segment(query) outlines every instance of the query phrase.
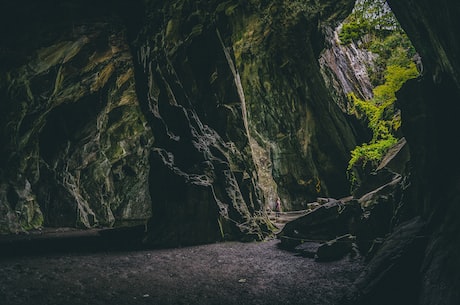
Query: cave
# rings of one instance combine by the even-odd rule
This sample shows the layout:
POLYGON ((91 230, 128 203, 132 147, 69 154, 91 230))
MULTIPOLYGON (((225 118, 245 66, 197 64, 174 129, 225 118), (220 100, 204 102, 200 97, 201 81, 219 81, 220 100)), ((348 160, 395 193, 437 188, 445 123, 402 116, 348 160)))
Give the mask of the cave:
MULTIPOLYGON (((354 0, 294 1, 193 1, 23 0, 2 2, 0 6, 2 41, 0 48, 0 279, 0 304, 265 304, 335 304, 339 305, 382 304, 458 304, 460 280, 455 271, 460 267, 459 177, 456 114, 460 111, 459 4, 453 0, 428 1, 396 0, 378 1, 354 0), (373 27, 380 42, 373 46, 369 35, 358 32, 365 26, 351 16, 362 3, 379 3, 394 15, 401 30, 392 23, 373 27), (365 163, 357 148, 373 147, 385 149, 375 163, 365 163), (404 34, 408 55, 403 64, 390 46, 404 34), (389 79, 405 73, 405 79, 392 87, 392 95, 386 95, 389 79), (377 101, 373 111, 383 120, 376 123, 363 102, 369 100, 377 101), (274 213, 276 199, 280 197, 285 220, 282 224, 274 213), (389 54, 383 69, 376 63, 385 53, 389 54), (400 36, 387 40, 393 30, 400 36), (407 70, 394 68, 397 64, 406 65, 407 70)), ((365 13, 364 17, 378 18, 384 15, 365 13)))

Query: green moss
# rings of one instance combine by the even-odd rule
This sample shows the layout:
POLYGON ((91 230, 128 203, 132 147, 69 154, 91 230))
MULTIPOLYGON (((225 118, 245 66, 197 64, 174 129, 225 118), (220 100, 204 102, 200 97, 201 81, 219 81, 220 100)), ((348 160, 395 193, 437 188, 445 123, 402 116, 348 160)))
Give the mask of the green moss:
POLYGON ((21 206, 20 211, 17 211, 18 216, 20 225, 24 230, 38 229, 38 228, 42 227, 44 220, 43 215, 38 205, 35 201, 31 201, 26 203, 21 206))
POLYGON ((413 62, 405 67, 394 65, 389 65, 385 72, 385 83, 373 89, 374 97, 372 100, 366 101, 359 99, 354 93, 349 94, 349 98, 352 105, 352 113, 367 123, 373 134, 372 140, 357 147, 351 151, 351 158, 348 166, 349 176, 352 183, 356 178, 353 167, 365 167, 370 164, 371 168, 376 168, 388 150, 397 143, 396 133, 401 124, 401 118, 396 110, 394 110, 394 103, 396 100, 396 93, 407 80, 418 76, 418 72, 413 62))
POLYGON ((349 96, 352 106, 352 112, 367 123, 373 134, 371 142, 357 147, 351 152, 352 156, 347 169, 351 169, 359 160, 365 164, 369 161, 376 165, 380 161, 387 149, 397 142, 395 135, 397 130, 401 125, 401 119, 398 112, 394 111, 394 103, 396 100, 396 93, 407 80, 419 76, 414 64, 412 63, 407 67, 403 67, 391 65, 387 68, 385 75, 385 83, 375 88, 374 89, 374 98, 368 102, 357 98, 352 92, 349 96))
POLYGON ((351 113, 366 123, 372 132, 372 137, 371 141, 358 146, 352 151, 348 167, 348 172, 352 185, 358 178, 356 173, 365 168, 371 170, 376 168, 385 154, 397 141, 398 130, 401 125, 401 118, 394 106, 396 99, 396 93, 408 79, 417 77, 419 73, 412 59, 415 54, 414 48, 384 0, 373 1, 363 0, 357 2, 354 10, 344 23, 339 37, 344 45, 356 41, 360 47, 377 54, 376 64, 377 68, 370 71, 369 75, 374 86, 372 100, 362 100, 352 93, 348 95, 351 106, 351 113))
POLYGON ((355 166, 360 165, 358 166, 365 167, 369 161, 373 167, 376 167, 380 161, 386 153, 392 146, 396 144, 398 140, 393 136, 389 134, 386 139, 381 139, 374 142, 369 143, 365 143, 360 146, 357 146, 351 153, 351 158, 348 166, 348 170, 350 170, 355 166))

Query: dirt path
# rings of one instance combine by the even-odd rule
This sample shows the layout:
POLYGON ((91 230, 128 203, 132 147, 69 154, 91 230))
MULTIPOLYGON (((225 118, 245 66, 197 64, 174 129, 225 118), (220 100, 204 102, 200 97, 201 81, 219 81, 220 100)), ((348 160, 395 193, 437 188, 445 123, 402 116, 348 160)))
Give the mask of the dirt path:
POLYGON ((0 305, 51 305, 56 304, 77 305, 100 305, 169 304, 204 305, 208 304, 225 305, 229 304, 242 305, 298 304, 319 305, 335 304, 342 294, 345 288, 353 282, 362 268, 360 261, 347 258, 340 261, 327 263, 318 263, 311 259, 296 256, 277 247, 277 239, 263 242, 253 243, 230 242, 174 249, 126 251, 127 250, 109 252, 99 251, 89 253, 45 253, 21 257, 13 256, 0 258, 0 305))
POLYGON ((278 228, 278 232, 281 231, 285 224, 289 222, 305 215, 310 211, 308 210, 297 210, 299 211, 295 211, 281 212, 277 217, 275 212, 273 212, 269 214, 269 218, 272 222, 278 228))

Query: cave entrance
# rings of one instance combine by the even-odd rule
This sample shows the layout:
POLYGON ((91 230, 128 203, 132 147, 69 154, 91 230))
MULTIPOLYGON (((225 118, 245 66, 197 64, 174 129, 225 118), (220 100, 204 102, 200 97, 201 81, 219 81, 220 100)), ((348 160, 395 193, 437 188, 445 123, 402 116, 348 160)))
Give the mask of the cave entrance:
MULTIPOLYGON (((387 169, 402 175, 405 171, 405 162, 409 156, 407 147, 401 127, 402 123, 400 107, 397 103, 396 93, 407 80, 418 77, 423 69, 420 57, 389 7, 386 1, 357 0, 353 11, 343 22, 334 29, 328 28, 323 29, 326 40, 326 48, 321 54, 319 60, 322 76, 329 92, 328 94, 345 116, 355 133, 356 142, 354 147, 342 152, 346 156, 335 156, 339 161, 342 157, 347 164, 334 163, 324 155, 336 152, 321 137, 320 131, 316 131, 319 144, 308 144, 308 140, 298 139, 299 144, 310 145, 307 149, 313 151, 313 156, 308 159, 308 154, 299 150, 298 154, 305 154, 303 163, 316 163, 303 168, 299 165, 303 172, 298 172, 290 163, 289 156, 284 152, 279 153, 272 149, 270 159, 265 158, 258 146, 254 147, 256 164, 264 170, 259 170, 260 183, 264 189, 276 190, 278 194, 268 191, 268 205, 272 210, 275 206, 275 198, 280 195, 285 210, 301 210, 317 206, 318 201, 324 201, 323 197, 344 198, 349 195, 360 196, 376 185, 364 185, 379 183, 367 181, 370 176, 378 170, 387 169), (346 173, 347 181, 336 178, 346 173), (333 166, 337 168, 335 173, 327 168, 333 166), (345 182, 349 184, 346 188, 342 187, 345 182), (309 170, 310 174, 302 173, 309 170)), ((308 137, 315 137, 306 133, 308 137)), ((336 141, 331 137, 330 141, 336 141)))
MULTIPOLYGON (((336 244, 345 243, 348 238, 355 240, 361 254, 371 256, 370 252, 378 248, 379 240, 386 236, 399 217, 405 178, 409 175, 410 153, 403 132, 400 106, 397 101, 397 93, 406 82, 421 75, 423 68, 420 57, 385 0, 357 0, 351 14, 339 25, 334 29, 325 29, 326 42, 327 48, 323 51, 319 60, 323 78, 330 91, 341 93, 332 97, 343 113, 351 120, 356 120, 358 133, 356 146, 350 151, 346 170, 350 186, 350 196, 339 199, 320 198, 315 202, 306 204, 307 214, 284 225, 278 236, 288 249, 297 249, 304 240, 315 241, 333 240, 336 244)), ((336 193, 326 193, 326 197, 334 197, 336 193)))
MULTIPOLYGON (((324 56, 320 58, 322 76, 326 79, 326 83, 339 84, 328 88, 331 92, 339 90, 341 94, 330 94, 326 96, 322 86, 315 86, 307 82, 310 92, 304 92, 296 82, 302 77, 311 79, 320 82, 318 78, 321 74, 308 66, 300 65, 300 69, 287 61, 281 62, 274 77, 267 71, 259 74, 264 92, 273 92, 273 100, 282 100, 282 102, 264 105, 264 107, 274 106, 269 110, 274 111, 282 103, 289 107, 299 100, 305 101, 312 96, 322 96, 314 107, 326 108, 330 106, 319 106, 319 103, 335 101, 342 114, 359 121, 360 128, 364 129, 367 137, 362 137, 361 142, 351 151, 345 151, 338 159, 347 161, 342 162, 343 171, 339 174, 345 177, 348 159, 348 173, 351 180, 352 193, 356 197, 364 194, 376 186, 374 181, 366 180, 370 174, 381 167, 389 168, 390 164, 397 166, 405 165, 403 157, 401 162, 382 162, 386 153, 392 148, 402 151, 404 146, 403 135, 400 128, 401 122, 400 112, 395 105, 396 98, 395 93, 401 86, 404 81, 418 75, 417 65, 418 61, 417 54, 384 1, 358 0, 354 11, 338 28, 332 30, 329 40, 329 49, 334 56, 330 57, 324 56), (292 89, 286 99, 282 99, 285 86, 292 89), (297 72, 291 74, 298 78, 294 81, 286 76, 292 70, 297 72), (343 74, 340 78, 341 69, 349 68, 350 74, 343 74), (264 82, 264 77, 270 78, 272 83, 264 82), (310 74, 296 73, 300 70, 306 71, 310 74), (358 64, 361 59, 368 60, 358 64), (361 58, 355 54, 362 54, 361 58), (355 78, 350 78, 351 73, 355 78)), ((301 113, 306 117, 305 122, 298 118, 299 124, 294 127, 307 127, 295 129, 285 124, 287 120, 272 117, 267 116, 259 122, 262 127, 268 124, 278 125, 273 134, 268 134, 278 143, 289 145, 289 149, 270 148, 268 150, 255 144, 252 148, 253 157, 259 170, 259 183, 266 187, 265 194, 267 207, 274 210, 276 197, 280 197, 284 213, 293 210, 302 210, 300 214, 286 214, 285 220, 274 219, 280 223, 290 221, 303 213, 317 208, 325 204, 343 204, 340 200, 331 200, 331 198, 347 198, 344 189, 348 191, 349 185, 344 186, 343 179, 335 179, 336 173, 329 168, 342 168, 331 161, 337 156, 324 158, 329 153, 328 146, 332 140, 327 133, 318 133, 319 128, 311 133, 304 131, 315 126, 309 126, 311 112, 293 107, 304 112, 296 112, 289 108, 284 112, 293 114, 294 118, 301 113), (315 136, 321 141, 314 144, 298 141, 293 137, 304 138, 315 136), (301 150, 307 150, 313 147, 318 152, 309 154, 307 160, 297 156, 303 155, 301 150), (304 165, 316 162, 315 171, 311 173, 305 174, 304 165), (297 155, 289 165, 282 162, 288 156, 297 155), (335 187, 341 191, 336 193, 335 187)), ((40 149, 43 153, 43 159, 49 162, 65 143, 64 138, 68 136, 66 129, 73 125, 77 126, 75 121, 61 122, 60 118, 74 113, 74 108, 63 108, 52 117, 54 123, 45 127, 40 149), (52 138, 50 134, 55 134, 57 138, 52 138), (50 143, 43 141, 46 138, 50 143)), ((224 171, 225 174, 234 175, 234 180, 250 185, 244 163, 241 170, 224 171), (238 171, 238 175, 233 174, 238 171)), ((116 163, 117 167, 116 178, 134 175, 130 167, 120 163, 116 163)), ((253 97, 255 101, 260 102, 259 96, 255 93, 250 93, 251 83, 244 83, 251 79, 253 74, 246 78, 242 72, 241 76, 248 98, 253 97)), ((286 44, 295 37, 300 24, 295 22, 282 33, 288 38, 286 44)), ((258 61, 250 62, 251 58, 246 58, 242 52, 240 59, 235 53, 235 67, 239 68, 248 62, 258 66, 258 61)), ((115 157, 124 155, 124 146, 113 145, 114 149, 107 152, 115 157)), ((288 43, 284 48, 278 48, 280 55, 289 56, 294 49, 288 43)), ((187 72, 198 70, 202 64, 206 64, 208 58, 200 58, 199 65, 187 67, 187 72)), ((284 41, 278 39, 286 39, 282 34, 275 39, 266 41, 272 41, 275 47, 280 47, 284 41)), ((257 218, 256 212, 249 209, 242 221, 257 218)), ((189 120, 185 113, 175 105, 169 105, 168 107, 181 114, 185 120, 189 120)), ((212 33, 214 40, 205 40, 219 45, 216 49, 216 55, 221 46, 215 37, 215 28, 212 33)), ((124 112, 114 112, 109 115, 109 120, 123 116, 124 112)), ((169 120, 177 123, 178 115, 171 112, 169 120)), ((264 52, 267 57, 262 63, 272 62, 271 53, 264 52)), ((255 33, 252 27, 243 36, 247 38, 255 33)), ((91 113, 98 109, 92 109, 92 101, 88 100, 86 103, 91 113)), ((88 193, 96 193, 100 190, 91 185, 88 193)), ((183 149, 174 138, 172 142, 182 153, 183 149)), ((231 74, 224 72, 228 76, 222 79, 223 83, 227 84, 227 79, 232 79, 231 74)), ((216 74, 212 70, 206 71, 212 74, 210 78, 214 83, 216 74)), ((237 50, 238 41, 232 46, 234 53, 241 50, 237 50)), ((252 185, 246 187, 249 195, 253 193, 252 185)), ((306 51, 301 51, 292 58, 297 60, 297 55, 305 55, 306 51)), ((186 160, 191 154, 177 154, 186 160)), ((84 112, 75 114, 84 117, 91 117, 84 112)), ((260 109, 250 110, 251 105, 247 106, 252 115, 260 109)), ((138 129, 142 123, 133 126, 133 132, 138 129)), ((106 180, 104 175, 97 174, 101 181, 106 180)), ((222 70, 229 69, 225 65, 227 61, 223 61, 222 70)), ((333 125, 337 121, 329 120, 327 125, 333 125)), ((182 138, 186 138, 188 130, 184 130, 182 138)), ((264 34, 263 23, 258 30, 264 34)), ((193 57, 189 52, 187 59, 193 61, 193 57)), ((235 113, 233 104, 227 108, 235 113)), ((120 183, 116 189, 123 189, 124 185, 120 183)), ((101 192, 100 198, 104 199, 105 192, 101 192)), ((192 200, 191 205, 201 204, 192 200)), ((219 212, 212 211, 212 218, 219 212)), ((203 35, 199 30, 196 35, 203 35)), ((324 124, 317 121, 315 125, 324 124)), ((139 143, 145 142, 141 137, 139 143)), ((177 201, 182 202, 181 195, 177 201)), ((222 85, 223 91, 228 88, 222 85)), ((235 116, 236 123, 240 118, 235 116)), ((312 49, 315 45, 307 45, 312 49)), ((176 124, 181 130, 183 126, 176 124)), ((308 37, 313 40, 318 37, 308 37)), ((155 91, 164 89, 159 87, 155 91)), ((139 144, 140 148, 146 144, 139 144)), ((127 191, 135 188, 129 187, 127 191)), ((160 141, 158 136, 155 141, 160 141)), ((159 179, 165 179, 161 175, 159 179)), ((236 104, 235 109, 240 106, 236 104)), ((200 75, 199 79, 205 76, 200 75)), ((161 93, 166 96, 165 92, 161 93)))
POLYGON ((406 143, 402 129, 402 120, 400 106, 397 102, 396 94, 406 81, 419 77, 423 69, 420 57, 385 0, 372 1, 368 0, 357 0, 352 12, 333 32, 331 47, 325 54, 332 51, 337 55, 332 61, 325 56, 320 60, 324 65, 325 70, 329 69, 333 72, 325 75, 331 75, 340 86, 342 91, 346 97, 345 103, 338 103, 345 113, 357 119, 369 132, 369 138, 362 141, 351 151, 347 171, 350 182, 351 193, 357 199, 388 180, 392 173, 399 175, 408 174, 406 166, 409 159, 409 149, 406 143), (375 175, 387 177, 375 180, 375 175))

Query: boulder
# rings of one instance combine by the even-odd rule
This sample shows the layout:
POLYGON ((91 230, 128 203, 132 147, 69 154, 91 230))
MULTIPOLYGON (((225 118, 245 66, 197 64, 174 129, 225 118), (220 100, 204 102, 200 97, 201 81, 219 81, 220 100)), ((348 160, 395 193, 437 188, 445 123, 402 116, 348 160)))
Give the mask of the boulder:
POLYGON ((353 195, 355 198, 359 198, 370 192, 371 192, 383 186, 400 177, 400 175, 386 168, 383 168, 377 171, 373 171, 361 176, 361 180, 355 190, 353 190, 353 195))
POLYGON ((380 169, 386 168, 390 170, 395 173, 402 175, 406 172, 406 167, 410 159, 410 155, 409 146, 406 140, 403 136, 385 155, 377 168, 377 171, 382 170, 380 169))
POLYGON ((319 248, 321 247, 322 243, 316 242, 304 242, 297 246, 294 249, 300 256, 310 258, 315 258, 316 255, 319 248))
POLYGON ((410 159, 409 148, 405 138, 401 138, 385 155, 379 165, 375 169, 368 166, 360 170, 359 176, 360 180, 353 191, 353 197, 359 198, 370 192, 388 184, 402 176, 407 175, 407 165, 410 159))
POLYGON ((401 204, 402 196, 402 188, 401 177, 398 177, 389 183, 364 195, 358 200, 363 210, 363 212, 356 226, 356 241, 360 251, 364 256, 369 251, 376 238, 383 238, 390 232, 391 226, 395 223, 397 211, 401 204))
POLYGON ((420 264, 424 255, 424 249, 426 245, 425 232, 425 223, 420 217, 416 217, 400 225, 387 237, 377 253, 368 264, 362 273, 350 288, 340 303, 341 305, 382 304, 419 304, 412 302, 418 298, 420 264), (403 293, 395 293, 398 291, 403 291, 403 293))
POLYGON ((286 224, 282 231, 278 235, 284 248, 294 248, 305 240, 316 241, 325 241, 330 240, 348 233, 353 232, 357 221, 360 217, 362 212, 361 208, 358 202, 354 200, 347 202, 343 202, 339 200, 330 200, 330 201, 318 207, 304 216, 286 224))
MULTIPOLYGON (((403 180, 401 176, 396 176, 393 180, 365 194, 360 199, 352 199, 348 198, 341 200, 329 198, 318 198, 314 209, 303 216, 287 223, 281 232, 276 236, 280 239, 282 248, 298 251, 304 256, 311 257, 312 253, 304 253, 303 248, 306 242, 322 242, 334 240, 338 236, 349 234, 355 235, 354 240, 360 253, 368 259, 374 254, 380 244, 378 241, 389 234, 392 226, 398 223, 398 212, 401 207, 403 186, 403 180)), ((328 260, 328 255, 326 251, 323 259, 328 260)), ((323 248, 327 248, 326 244, 323 248)))
POLYGON ((330 261, 337 260, 342 258, 353 251, 354 247, 355 236, 350 234, 346 234, 329 241, 324 243, 317 249, 316 256, 316 261, 330 261))

